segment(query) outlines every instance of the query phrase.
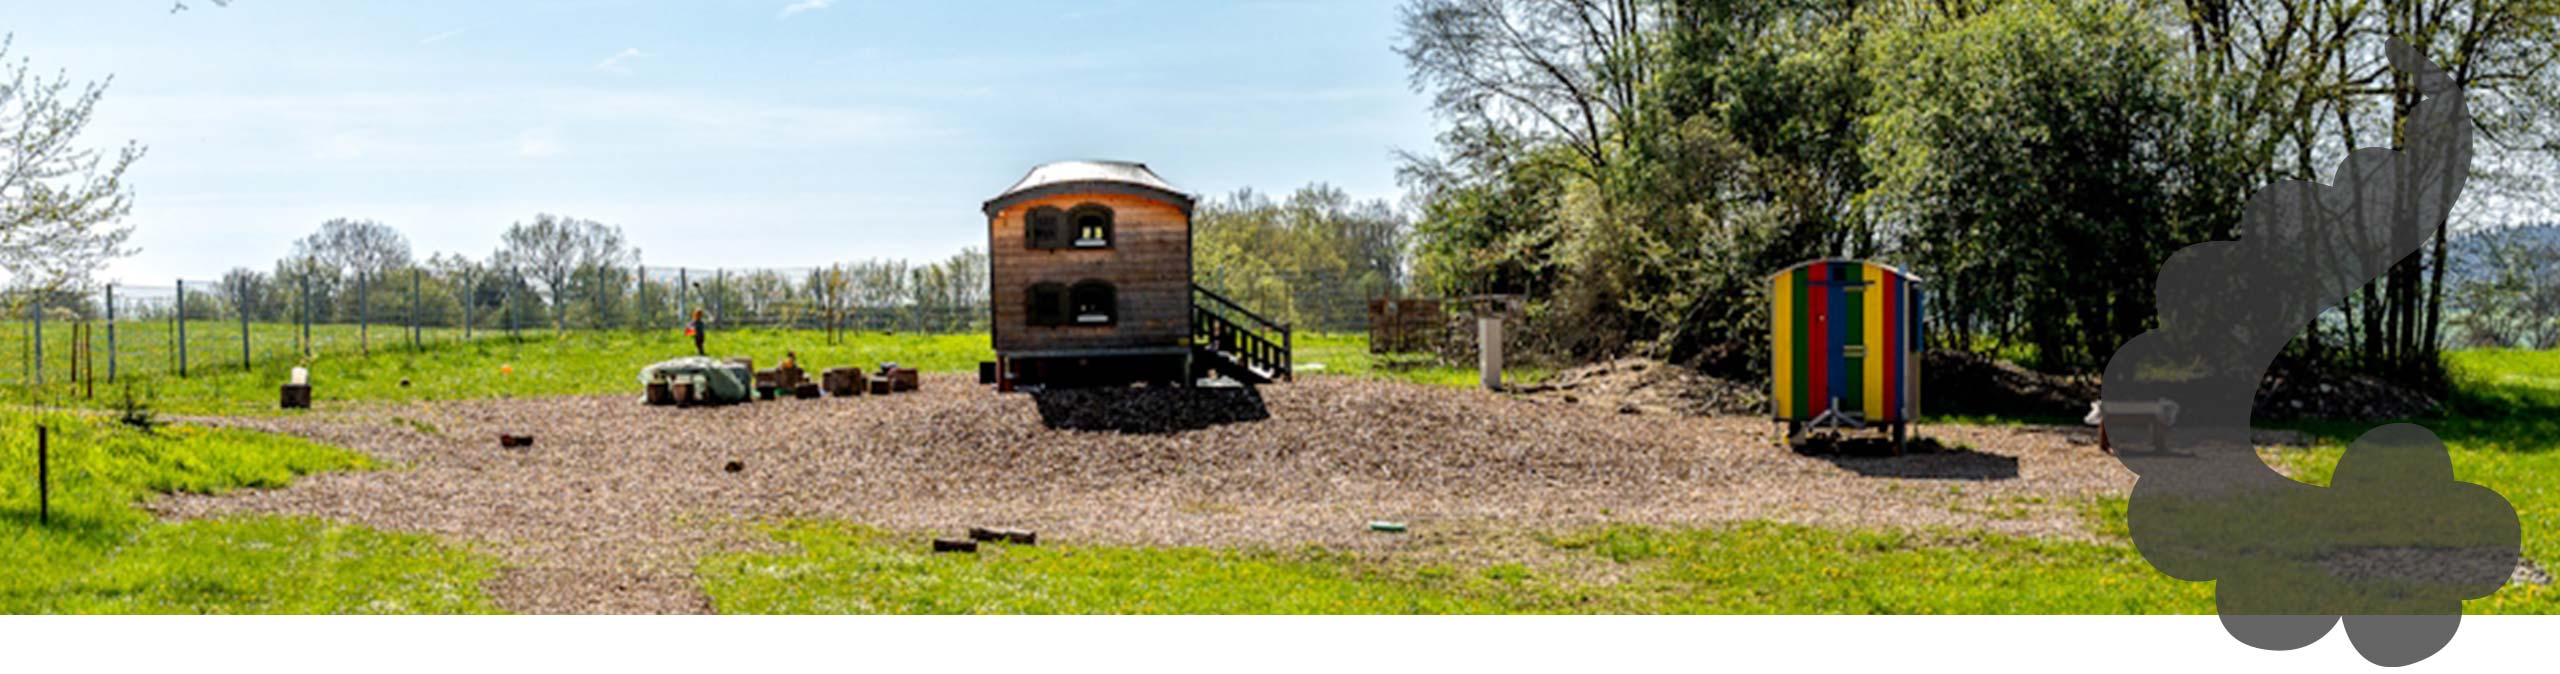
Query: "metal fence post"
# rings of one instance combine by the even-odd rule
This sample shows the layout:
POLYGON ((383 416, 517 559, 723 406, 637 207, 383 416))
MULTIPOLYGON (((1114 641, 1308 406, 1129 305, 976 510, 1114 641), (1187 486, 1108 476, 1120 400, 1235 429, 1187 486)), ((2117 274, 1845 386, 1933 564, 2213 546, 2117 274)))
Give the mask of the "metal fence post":
POLYGON ((186 286, 183 278, 176 281, 176 311, 174 312, 178 373, 181 378, 187 377, 187 348, 185 306, 186 296, 186 286))
POLYGON ((43 365, 43 312, 41 294, 39 293, 36 300, 30 303, 31 325, 34 335, 32 342, 31 374, 30 381, 32 386, 41 387, 43 383, 42 369, 43 365))
POLYGON ((642 308, 649 304, 646 297, 647 289, 647 265, 638 265, 636 274, 631 314, 632 318, 631 329, 636 332, 641 330, 645 324, 642 308))
POLYGON ((412 268, 412 292, 409 304, 409 315, 410 333, 413 351, 422 350, 422 329, 419 316, 419 308, 421 292, 421 269, 412 268))
POLYGON ((476 285, 473 274, 467 266, 462 273, 464 280, 460 300, 462 310, 463 338, 467 343, 471 338, 473 329, 472 312, 473 306, 476 302, 476 285))
POLYGON ((241 362, 244 372, 252 371, 251 341, 250 332, 251 321, 250 316, 252 311, 248 279, 244 277, 240 281, 239 286, 236 290, 235 310, 239 315, 241 326, 241 362))
POLYGON ((712 315, 716 320, 726 315, 724 300, 725 289, 725 269, 715 269, 715 275, 713 293, 711 297, 712 309, 712 315))
POLYGON ((356 274, 357 287, 356 300, 359 311, 359 335, 360 355, 369 355, 369 294, 368 279, 364 271, 358 270, 356 274))
POLYGON ((105 287, 105 296, 109 361, 108 381, 112 384, 116 381, 117 373, 117 351, 116 306, 114 291, 115 286, 111 283, 105 287))
POLYGON ((505 283, 504 311, 507 330, 510 339, 515 339, 518 335, 516 299, 515 298, 517 287, 520 277, 511 273, 505 283))
POLYGON ((306 269, 300 280, 301 290, 301 346, 304 357, 308 358, 314 353, 314 346, 312 342, 312 306, 310 288, 310 282, 311 272, 310 265, 306 264, 306 269))

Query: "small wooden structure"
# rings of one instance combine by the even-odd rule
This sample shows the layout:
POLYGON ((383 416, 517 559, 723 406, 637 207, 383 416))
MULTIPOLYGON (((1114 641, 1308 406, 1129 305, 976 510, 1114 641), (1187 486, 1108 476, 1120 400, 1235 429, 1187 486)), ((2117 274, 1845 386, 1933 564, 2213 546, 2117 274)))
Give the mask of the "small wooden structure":
POLYGON ((1264 383, 1290 377, 1290 330, 1192 283, 1191 218, 1195 201, 1140 163, 1073 160, 1040 166, 982 206, 987 217, 992 341, 998 358, 997 375, 1004 384, 1061 386, 1126 384, 1141 381, 1184 385, 1210 372, 1248 383, 1264 383))
POLYGON ((1772 404, 1774 421, 1785 424, 1790 442, 1815 429, 1890 427, 1897 449, 1906 441, 1907 425, 1920 418, 1920 356, 1922 340, 1922 280, 1891 266, 1858 260, 1826 259, 1800 263, 1770 277, 1773 368, 1772 404))
POLYGON ((1449 316, 1445 313, 1440 300, 1416 298, 1372 298, 1368 304, 1369 348, 1372 354, 1432 352, 1438 350, 1442 336, 1448 329, 1449 316))

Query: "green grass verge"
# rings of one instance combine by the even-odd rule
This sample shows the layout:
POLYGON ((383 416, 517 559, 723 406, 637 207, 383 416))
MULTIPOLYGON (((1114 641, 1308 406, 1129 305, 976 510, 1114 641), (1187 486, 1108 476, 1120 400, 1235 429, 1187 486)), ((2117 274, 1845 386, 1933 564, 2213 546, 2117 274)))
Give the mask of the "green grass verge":
MULTIPOLYGON (((1369 352, 1367 335, 1359 333, 1300 333, 1295 338, 1295 361, 1306 376, 1335 375, 1392 379, 1439 386, 1471 388, 1479 384, 1479 375, 1475 367, 1447 364, 1434 357, 1420 354, 1373 354, 1369 352)), ((1505 380, 1511 383, 1535 383, 1552 375, 1552 370, 1542 367, 1522 366, 1505 369, 1505 380)))
POLYGON ((1086 546, 990 547, 976 556, 926 553, 923 538, 842 525, 801 523, 777 527, 772 534, 798 551, 777 554, 728 554, 706 559, 698 569, 706 590, 723 613, 1605 613, 2195 613, 2211 608, 2209 586, 2175 582, 2156 573, 2123 546, 2029 540, 2000 536, 1851 532, 1764 523, 1681 531, 1636 527, 1607 527, 1540 542, 1556 551, 1551 567, 1505 562, 1453 566, 1315 549, 1259 550, 1086 546))
MULTIPOLYGON (((414 350, 405 345, 375 348, 367 355, 342 350, 321 354, 310 360, 316 399, 322 403, 354 401, 397 402, 505 397, 638 393, 637 373, 643 366, 693 353, 691 342, 676 330, 641 332, 573 332, 565 335, 485 336, 468 341, 439 341, 414 350)), ((862 366, 893 362, 930 371, 974 373, 977 363, 993 358, 985 335, 847 334, 840 344, 830 345, 823 331, 714 330, 707 349, 715 356, 753 357, 762 368, 779 362, 787 351, 799 352, 803 367, 862 366)), ((253 360, 253 368, 242 370, 235 354, 226 366, 193 369, 185 379, 168 372, 129 377, 135 396, 164 411, 189 414, 246 415, 277 413, 277 389, 300 358, 253 360)), ((125 384, 100 384, 95 397, 79 398, 58 382, 46 390, 51 400, 106 409, 120 401, 125 384)))
MULTIPOLYGON (((2517 511, 2522 525, 2524 555, 2547 566, 2560 561, 2560 450, 2560 409, 2560 351, 2476 350, 2447 354, 2447 365, 2453 380, 2453 396, 2439 413, 2423 418, 2398 420, 2421 424, 2445 441, 2457 479, 2490 487, 2504 496, 2517 511)), ((2327 486, 2347 445, 2382 422, 2318 422, 2288 425, 2311 436, 2309 448, 2269 450, 2263 455, 2304 482, 2327 486)), ((2510 586, 2489 597, 2465 604, 2472 613, 2560 613, 2560 592, 2549 586, 2510 586)), ((2120 529, 2122 500, 2115 499, 2111 505, 2120 529)))
POLYGON ((154 521, 136 502, 162 492, 217 493, 244 487, 281 487, 303 474, 369 467, 362 455, 290 438, 250 432, 167 426, 148 433, 92 415, 0 410, 0 476, 0 569, 0 613, 468 613, 494 610, 478 586, 495 568, 488 559, 417 536, 392 534, 305 519, 252 517, 170 524, 154 521), (34 425, 51 427, 52 522, 39 524, 34 425))

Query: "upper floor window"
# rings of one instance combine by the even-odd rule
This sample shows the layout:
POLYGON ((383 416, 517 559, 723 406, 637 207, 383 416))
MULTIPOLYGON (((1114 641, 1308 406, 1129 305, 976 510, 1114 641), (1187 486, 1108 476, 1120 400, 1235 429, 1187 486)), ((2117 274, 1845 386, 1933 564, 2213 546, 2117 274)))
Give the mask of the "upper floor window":
POLYGON ((1067 247, 1069 237, 1067 213, 1055 207, 1042 206, 1031 209, 1025 216, 1025 233, 1026 247, 1033 249, 1050 249, 1067 247))
POLYGON ((1078 248, 1111 248, 1114 225, 1114 213, 1110 208, 1097 204, 1086 203, 1076 207, 1068 213, 1068 221, 1073 231, 1072 246, 1078 248))

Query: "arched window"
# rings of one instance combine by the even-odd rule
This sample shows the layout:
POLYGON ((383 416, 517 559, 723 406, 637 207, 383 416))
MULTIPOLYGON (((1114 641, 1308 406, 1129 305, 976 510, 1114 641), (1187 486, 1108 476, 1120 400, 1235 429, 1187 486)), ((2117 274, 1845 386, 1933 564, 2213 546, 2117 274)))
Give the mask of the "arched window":
POLYGON ((1054 326, 1066 324, 1069 319, 1068 307, 1069 293, 1066 287, 1057 283, 1038 283, 1029 287, 1026 294, 1027 306, 1027 324, 1033 326, 1054 326))
POLYGON ((1072 246, 1076 248, 1108 248, 1112 246, 1114 214, 1110 208, 1097 204, 1088 203, 1079 205, 1069 212, 1068 220, 1072 228, 1072 246))
POLYGON ((1049 249, 1065 247, 1068 238, 1066 213, 1058 208, 1046 206, 1032 208, 1025 216, 1025 239, 1027 247, 1033 249, 1049 249))
POLYGON ((1109 283, 1097 280, 1086 280, 1075 285, 1070 294, 1071 318, 1076 325, 1110 325, 1116 323, 1116 289, 1109 283))

